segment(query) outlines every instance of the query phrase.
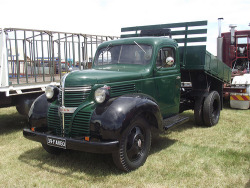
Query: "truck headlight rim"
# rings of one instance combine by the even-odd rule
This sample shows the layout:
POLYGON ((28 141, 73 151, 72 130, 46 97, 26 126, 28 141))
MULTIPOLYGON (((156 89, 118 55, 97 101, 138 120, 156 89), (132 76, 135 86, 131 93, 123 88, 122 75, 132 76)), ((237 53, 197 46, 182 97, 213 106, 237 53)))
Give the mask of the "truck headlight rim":
POLYGON ((108 90, 105 88, 98 88, 95 92, 95 101, 98 103, 102 103, 106 101, 107 99, 108 101, 109 94, 108 90))

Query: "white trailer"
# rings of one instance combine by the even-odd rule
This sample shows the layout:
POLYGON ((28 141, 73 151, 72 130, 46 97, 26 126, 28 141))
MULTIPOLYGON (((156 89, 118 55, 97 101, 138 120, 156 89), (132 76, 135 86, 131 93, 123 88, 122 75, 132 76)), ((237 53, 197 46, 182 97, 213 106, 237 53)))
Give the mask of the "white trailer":
POLYGON ((30 107, 34 99, 44 91, 47 85, 59 85, 61 79, 64 74, 72 70, 79 69, 86 69, 93 59, 94 53, 98 45, 102 42, 118 38, 114 36, 106 36, 77 33, 71 33, 41 30, 13 28, 0 29, 0 108, 4 107, 15 106, 17 107, 18 112, 24 115, 28 113, 30 107))

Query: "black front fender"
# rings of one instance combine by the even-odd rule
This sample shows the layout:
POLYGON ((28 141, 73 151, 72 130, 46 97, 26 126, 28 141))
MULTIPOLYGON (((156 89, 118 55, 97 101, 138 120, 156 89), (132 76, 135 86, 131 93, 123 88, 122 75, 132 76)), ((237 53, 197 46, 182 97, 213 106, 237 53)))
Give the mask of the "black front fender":
POLYGON ((159 107, 152 97, 141 94, 130 94, 128 95, 124 95, 114 99, 112 99, 103 104, 97 106, 91 117, 91 124, 90 129, 93 135, 99 135, 101 139, 107 140, 108 139, 115 140, 119 140, 123 131, 130 123, 135 117, 141 114, 145 113, 149 113, 154 116, 154 118, 157 122, 157 128, 162 129, 162 118, 159 107))
POLYGON ((29 126, 32 127, 39 127, 46 126, 47 124, 47 115, 49 107, 51 103, 48 102, 45 94, 41 94, 37 99, 36 98, 32 105, 29 112, 28 116, 29 120, 29 126))

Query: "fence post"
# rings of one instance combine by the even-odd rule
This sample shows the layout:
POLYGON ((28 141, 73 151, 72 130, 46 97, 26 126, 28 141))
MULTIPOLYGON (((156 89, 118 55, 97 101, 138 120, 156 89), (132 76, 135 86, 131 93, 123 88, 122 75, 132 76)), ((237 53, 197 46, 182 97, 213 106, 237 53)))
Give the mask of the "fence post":
POLYGON ((9 80, 8 63, 7 46, 6 39, 6 35, 4 29, 3 29, 0 34, 0 86, 3 87, 9 86, 9 80))
POLYGON ((14 30, 15 44, 15 48, 16 60, 16 64, 17 78, 17 84, 19 84, 20 72, 20 64, 18 54, 19 56, 18 51, 18 43, 17 39, 16 30, 14 30))

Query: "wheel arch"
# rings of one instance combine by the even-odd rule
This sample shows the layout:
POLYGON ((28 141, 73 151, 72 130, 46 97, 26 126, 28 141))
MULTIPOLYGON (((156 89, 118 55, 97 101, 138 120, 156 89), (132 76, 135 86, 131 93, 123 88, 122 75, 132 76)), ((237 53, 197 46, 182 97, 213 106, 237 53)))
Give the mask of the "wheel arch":
POLYGON ((31 127, 36 126, 34 127, 39 127, 46 126, 47 124, 47 115, 49 107, 51 103, 47 101, 47 98, 45 94, 42 94, 34 100, 33 104, 32 104, 28 114, 29 126, 31 127))
POLYGON ((108 101, 104 104, 97 106, 95 110, 92 115, 91 120, 90 131, 96 135, 100 135, 100 139, 110 139, 119 140, 123 131, 128 127, 131 122, 135 117, 140 116, 146 119, 152 127, 156 128, 163 131, 162 122, 162 118, 160 110, 158 105, 153 98, 147 95, 141 94, 127 94, 108 101))

